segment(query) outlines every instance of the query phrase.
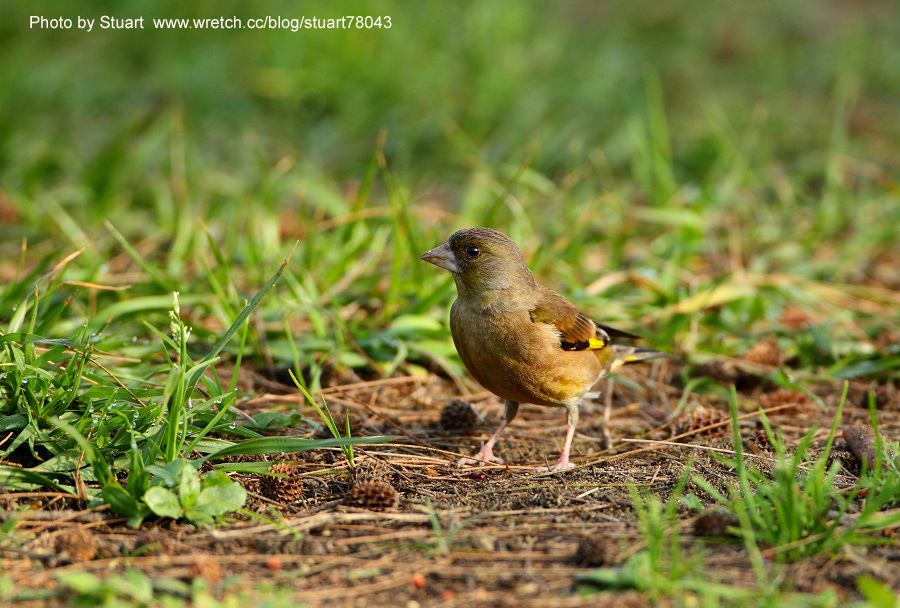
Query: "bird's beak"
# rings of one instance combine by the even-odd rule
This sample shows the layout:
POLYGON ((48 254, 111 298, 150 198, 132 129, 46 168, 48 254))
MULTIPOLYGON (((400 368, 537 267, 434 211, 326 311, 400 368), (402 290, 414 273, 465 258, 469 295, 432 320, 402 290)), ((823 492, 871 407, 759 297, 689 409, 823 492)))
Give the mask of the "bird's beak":
POLYGON ((419 258, 423 260, 453 273, 458 273, 459 270, 453 253, 450 249, 447 243, 445 243, 427 252, 419 258))

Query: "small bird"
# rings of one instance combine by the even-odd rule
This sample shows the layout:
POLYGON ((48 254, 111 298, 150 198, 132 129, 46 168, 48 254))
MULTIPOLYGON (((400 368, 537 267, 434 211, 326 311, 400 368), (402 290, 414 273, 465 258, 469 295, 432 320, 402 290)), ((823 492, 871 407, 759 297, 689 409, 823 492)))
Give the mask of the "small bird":
POLYGON ((567 432, 562 452, 556 464, 544 470, 557 471, 575 467, 569 458, 582 397, 603 377, 625 363, 670 355, 649 349, 613 344, 611 337, 635 339, 639 336, 592 321, 566 299, 536 281, 517 245, 503 233, 489 228, 477 227, 455 232, 446 242, 422 255, 421 259, 449 271, 457 285, 458 297, 451 307, 450 324, 453 341, 464 364, 478 382, 505 401, 505 420, 473 458, 460 459, 459 465, 488 461, 502 464, 503 460, 493 455, 493 447, 504 428, 515 418, 520 402, 565 408, 567 416, 567 432))

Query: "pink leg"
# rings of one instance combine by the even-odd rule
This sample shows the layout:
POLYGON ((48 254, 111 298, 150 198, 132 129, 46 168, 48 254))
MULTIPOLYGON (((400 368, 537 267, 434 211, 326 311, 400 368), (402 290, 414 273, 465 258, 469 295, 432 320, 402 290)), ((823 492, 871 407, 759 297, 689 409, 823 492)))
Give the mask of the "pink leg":
POLYGON ((574 468, 576 465, 569 460, 569 456, 579 416, 578 406, 580 401, 571 401, 563 404, 567 413, 567 433, 562 452, 556 464, 550 467, 539 467, 535 472, 554 472, 574 468))
POLYGON ((493 462, 499 464, 503 464, 502 458, 493 456, 492 449, 497 439, 508 423, 505 419, 491 437, 472 458, 462 458, 458 461, 457 466, 473 464, 484 465, 484 461, 493 462))
POLYGON ((518 406, 518 402, 505 401, 505 419, 490 438, 473 458, 462 458, 457 463, 458 467, 471 464, 485 465, 483 461, 493 462, 499 464, 503 464, 502 458, 494 456, 492 450, 498 438, 504 429, 515 416, 517 412, 518 406))
POLYGON ((569 457, 571 446, 574 437, 575 429, 575 425, 571 424, 568 424, 566 438, 562 452, 556 464, 550 467, 542 467, 537 470, 540 472, 551 472, 560 471, 576 467, 574 463, 570 462, 569 457))

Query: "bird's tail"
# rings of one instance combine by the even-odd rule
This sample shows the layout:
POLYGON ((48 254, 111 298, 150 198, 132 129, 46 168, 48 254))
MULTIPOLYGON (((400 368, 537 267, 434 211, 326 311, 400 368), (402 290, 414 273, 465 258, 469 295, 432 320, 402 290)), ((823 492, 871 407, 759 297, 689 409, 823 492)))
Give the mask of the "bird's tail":
POLYGON ((623 345, 614 345, 614 349, 616 357, 610 369, 611 372, 625 364, 657 358, 678 359, 675 355, 647 348, 623 345))

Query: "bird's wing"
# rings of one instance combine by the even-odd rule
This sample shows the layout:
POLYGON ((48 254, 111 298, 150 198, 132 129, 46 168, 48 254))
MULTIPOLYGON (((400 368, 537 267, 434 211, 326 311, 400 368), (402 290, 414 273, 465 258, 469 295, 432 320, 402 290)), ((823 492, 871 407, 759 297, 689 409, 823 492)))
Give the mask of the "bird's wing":
POLYGON ((560 332, 560 345, 563 350, 595 350, 604 348, 610 344, 610 337, 606 330, 578 311, 574 305, 558 294, 546 288, 534 308, 528 312, 533 323, 545 323, 553 325, 560 332))
POLYGON ((610 337, 617 338, 624 338, 632 340, 638 340, 643 339, 643 336, 609 326, 595 321, 595 325, 606 332, 610 337))

